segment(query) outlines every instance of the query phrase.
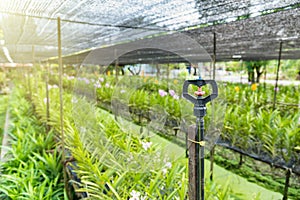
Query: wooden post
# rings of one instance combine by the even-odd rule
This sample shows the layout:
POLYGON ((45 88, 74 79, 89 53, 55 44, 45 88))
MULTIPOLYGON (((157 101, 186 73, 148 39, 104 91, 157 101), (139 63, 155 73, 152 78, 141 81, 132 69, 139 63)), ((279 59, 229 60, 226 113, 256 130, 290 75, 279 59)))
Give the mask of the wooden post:
POLYGON ((276 78, 274 92, 273 108, 274 109, 275 109, 276 103, 276 99, 278 87, 279 72, 280 68, 281 57, 282 51, 282 41, 280 41, 279 55, 278 60, 277 70, 276 74, 276 78))
POLYGON ((195 128, 196 130, 196 126, 194 125, 193 125, 189 127, 188 132, 188 141, 189 159, 188 163, 189 175, 189 180, 188 195, 188 199, 191 200, 197 200, 196 198, 197 194, 196 183, 197 176, 196 167, 196 163, 200 162, 198 161, 197 161, 195 156, 196 152, 196 143, 193 142, 196 135, 195 128))
POLYGON ((189 136, 189 188, 188 190, 189 200, 204 200, 204 183, 205 185, 204 178, 204 148, 203 144, 200 143, 204 141, 204 121, 203 117, 201 118, 197 118, 196 126, 190 126, 188 132, 189 136))
POLYGON ((64 184, 65 190, 69 195, 68 185, 68 181, 67 178, 66 169, 64 165, 64 163, 66 160, 65 154, 64 131, 63 111, 63 93, 62 76, 63 70, 62 59, 62 55, 61 36, 61 20, 59 16, 57 19, 58 38, 58 55, 59 73, 59 82, 60 100, 60 124, 61 134, 62 152, 63 171, 64 180, 64 184))

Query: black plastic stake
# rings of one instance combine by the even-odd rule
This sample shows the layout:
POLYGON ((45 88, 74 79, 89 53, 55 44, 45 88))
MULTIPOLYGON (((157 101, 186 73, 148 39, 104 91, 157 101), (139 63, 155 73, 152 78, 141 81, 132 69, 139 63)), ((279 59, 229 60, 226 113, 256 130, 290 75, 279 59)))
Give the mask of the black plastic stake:
POLYGON ((204 184, 205 186, 204 177, 204 149, 205 145, 204 136, 204 117, 206 114, 206 104, 214 99, 218 96, 218 88, 216 82, 213 80, 188 80, 184 82, 183 89, 183 97, 185 98, 194 104, 194 114, 197 118, 196 121, 196 125, 194 134, 189 135, 190 146, 189 157, 189 200, 204 200, 204 184), (200 95, 196 98, 192 96, 188 93, 188 85, 195 85, 200 88, 209 83, 212 87, 212 93, 208 96, 204 97, 200 95))
MULTIPOLYGON (((204 116, 202 117, 197 118, 196 123, 197 124, 196 131, 196 138, 195 138, 198 143, 199 140, 199 144, 196 144, 196 160, 200 160, 200 162, 196 168, 197 170, 196 177, 200 177, 200 182, 198 178, 196 183, 197 189, 196 187, 197 191, 199 188, 200 192, 197 192, 197 198, 195 199, 199 199, 204 200, 204 166, 204 143, 204 120, 204 116), (200 158, 199 155, 199 149, 200 151, 200 158), (200 189, 199 187, 200 185, 200 189)), ((206 110, 205 106, 204 109, 206 110)))
POLYGON ((291 169, 287 169, 286 174, 285 186, 284 191, 283 200, 287 200, 288 198, 288 191, 290 180, 291 173, 291 169))

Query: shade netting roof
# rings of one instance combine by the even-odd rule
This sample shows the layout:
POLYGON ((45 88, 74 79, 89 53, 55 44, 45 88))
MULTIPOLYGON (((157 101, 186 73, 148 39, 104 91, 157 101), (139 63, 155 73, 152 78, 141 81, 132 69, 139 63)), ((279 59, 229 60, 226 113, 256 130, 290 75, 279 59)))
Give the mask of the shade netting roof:
POLYGON ((211 55, 213 54, 214 32, 216 36, 216 48, 217 60, 231 60, 233 55, 241 55, 244 60, 274 59, 278 57, 279 42, 283 40, 283 58, 299 58, 299 18, 300 12, 299 8, 300 0, 268 0, 264 1, 258 0, 225 0, 217 1, 189 0, 185 1, 177 0, 120 0, 116 1, 94 0, 0 0, 0 39, 1 43, 0 62, 19 62, 23 63, 40 61, 57 56, 57 17, 61 17, 62 45, 62 54, 67 55, 73 55, 64 60, 69 63, 79 63, 89 50, 99 47, 103 48, 114 45, 118 45, 142 39, 147 37, 173 33, 171 31, 178 31, 193 38, 211 55))

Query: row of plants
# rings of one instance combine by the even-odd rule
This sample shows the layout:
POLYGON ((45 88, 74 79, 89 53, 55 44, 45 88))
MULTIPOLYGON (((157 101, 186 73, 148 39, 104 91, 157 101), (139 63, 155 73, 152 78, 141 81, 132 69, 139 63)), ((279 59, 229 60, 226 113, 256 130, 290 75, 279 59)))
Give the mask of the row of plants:
POLYGON ((61 155, 57 149, 58 149, 55 139, 55 134, 53 130, 46 134, 44 125, 35 117, 32 106, 24 97, 25 96, 24 89, 20 87, 13 92, 9 102, 10 122, 9 130, 8 130, 10 138, 8 146, 2 146, 2 148, 9 148, 5 156, 5 160, 0 162, 0 199, 26 199, 35 200, 47 199, 56 200, 63 199, 65 195, 64 190, 64 186, 62 180, 62 172, 61 155))
POLYGON ((281 159, 282 163, 290 167, 294 165, 299 165, 298 159, 299 155, 297 152, 300 146, 300 139, 299 114, 295 115, 290 115, 288 114, 284 115, 277 110, 271 111, 261 107, 256 109, 254 104, 242 106, 238 105, 234 107, 229 107, 225 116, 225 120, 224 129, 221 135, 223 140, 230 142, 231 145, 250 153, 263 156, 274 161, 277 159, 281 159), (236 119, 238 115, 240 119, 236 119))
MULTIPOLYGON (((75 97, 70 94, 64 93, 64 100, 65 104, 64 112, 64 116, 66 139, 66 146, 76 161, 76 166, 74 166, 76 173, 81 180, 81 188, 76 192, 86 192, 90 198, 105 199, 125 199, 129 198, 148 199, 184 199, 187 191, 186 168, 184 161, 179 161, 175 163, 169 163, 167 157, 162 158, 151 144, 146 138, 142 139, 133 133, 125 133, 111 116, 107 116, 94 106, 79 97, 75 97), (141 163, 148 163, 151 159, 151 167, 141 163), (76 109, 76 113, 72 112, 72 101, 73 103, 73 110, 76 109), (146 143, 150 147, 145 147, 146 143)), ((56 109, 59 104, 59 91, 52 88, 50 95, 50 120, 49 124, 59 130, 59 114, 56 109)), ((42 89, 37 95, 34 101, 37 112, 42 120, 46 119, 46 115, 45 105, 43 101, 45 94, 42 89)))
MULTIPOLYGON (((125 132, 120 125, 113 117, 97 107, 86 98, 81 98, 82 91, 78 91, 71 94, 65 91, 64 96, 64 122, 65 144, 69 152, 75 162, 69 163, 81 181, 77 183, 80 187, 75 192, 87 193, 89 198, 106 199, 186 199, 188 187, 187 172, 187 161, 184 157, 176 160, 169 159, 169 152, 164 152, 159 148, 159 144, 152 143, 151 138, 140 135, 138 131, 125 132)), ((58 132, 60 132, 60 116, 58 111, 59 101, 59 90, 55 87, 51 87, 50 91, 50 119, 47 119, 46 105, 44 101, 45 95, 43 83, 39 89, 33 96, 33 100, 36 111, 41 121, 50 125, 58 132)), ((229 186, 223 187, 217 186, 215 183, 207 181, 206 196, 212 199, 228 199, 240 196, 232 191, 229 186)))
MULTIPOLYGON (((278 147, 282 151, 283 145, 287 148, 290 153, 294 148, 298 148, 299 144, 299 117, 298 106, 293 106, 298 104, 300 100, 300 93, 297 86, 282 86, 278 92, 277 101, 286 103, 288 105, 282 106, 279 105, 274 111, 272 101, 274 94, 271 85, 264 88, 255 84, 249 86, 226 83, 224 88, 226 93, 226 101, 228 104, 228 108, 226 112, 223 134, 223 139, 229 139, 233 145, 236 144, 235 140, 240 140, 241 137, 251 139, 251 137, 261 140, 262 146, 265 145, 262 141, 266 140, 266 150, 274 157, 274 148, 278 147), (282 145, 274 145, 271 150, 272 140, 275 141, 274 137, 277 137, 276 142, 282 145), (282 127, 280 132, 285 131, 277 135, 278 127, 282 127), (282 144, 283 139, 290 144, 282 144), (236 116, 241 116, 241 118, 236 118, 236 116), (240 127, 245 131, 240 131, 240 127)), ((119 81, 118 85, 114 85, 110 80, 115 80, 113 76, 91 81, 92 86, 96 86, 96 98, 102 103, 110 103, 116 99, 122 103, 123 107, 128 106, 133 114, 137 115, 145 113, 149 113, 150 109, 157 105, 165 110, 169 118, 174 119, 178 125, 181 119, 192 113, 190 112, 183 116, 183 110, 187 107, 193 107, 184 100, 179 97, 181 88, 178 84, 177 88, 168 89, 168 85, 164 82, 160 82, 156 79, 152 78, 135 79, 131 78, 127 81, 119 81)), ((84 79, 80 79, 77 83, 81 84, 84 79)), ((145 119, 150 117, 144 114, 145 119)), ((83 84, 91 84, 88 82, 83 82, 83 84)), ((237 145, 241 147, 245 147, 245 145, 237 145)))
MULTIPOLYGON (((274 87, 269 85, 264 86, 255 84, 249 85, 232 84, 226 83, 223 88, 226 93, 226 99, 228 105, 225 117, 224 127, 221 133, 221 138, 230 145, 238 148, 242 150, 262 157, 271 163, 275 162, 288 167, 293 167, 297 170, 299 165, 298 161, 299 137, 299 118, 298 107, 294 107, 299 103, 299 89, 295 86, 281 86, 277 91, 277 101, 288 105, 277 106, 274 111, 272 102, 274 94, 274 87)), ((160 105, 160 114, 167 113, 168 117, 177 116, 177 122, 186 117, 182 115, 182 110, 186 110, 185 107, 192 107, 192 105, 186 104, 185 100, 173 98, 169 91, 175 91, 180 94, 181 87, 176 79, 172 84, 173 88, 165 81, 159 81, 155 78, 143 77, 136 80, 132 77, 123 81, 116 81, 115 77, 109 76, 98 78, 94 77, 80 78, 75 83, 84 85, 74 89, 84 88, 88 85, 96 90, 96 95, 101 105, 113 102, 116 97, 123 101, 122 105, 128 104, 131 116, 135 116, 138 123, 142 122, 141 117, 145 118, 145 123, 149 122, 149 114, 154 105, 160 105), (181 108, 177 110, 171 107, 178 104, 181 108), (178 112, 169 114, 168 111, 178 112)), ((192 116, 192 111, 187 113, 192 116)))
POLYGON ((300 101, 299 91, 298 86, 282 87, 281 92, 278 91, 278 102, 285 102, 284 106, 277 105, 277 107, 273 108, 273 104, 268 104, 269 99, 273 97, 274 93, 269 90, 264 91, 263 86, 251 86, 251 87, 232 85, 233 95, 229 95, 230 102, 237 104, 236 106, 228 106, 224 121, 224 129, 222 132, 222 138, 230 142, 232 146, 235 146, 247 152, 257 154, 271 161, 281 162, 281 164, 290 167, 294 165, 300 165, 297 161, 299 156, 298 150, 300 146, 300 115, 298 106, 300 101))
MULTIPOLYGON (((274 93, 269 91, 272 86, 268 86, 264 91, 264 88, 255 84, 249 86, 232 84, 226 83, 225 90, 226 94, 227 108, 224 120, 224 127, 221 133, 222 139, 228 141, 231 145, 251 152, 256 151, 257 155, 260 151, 267 152, 269 157, 273 159, 278 156, 282 157, 283 161, 288 163, 289 160, 298 160, 297 150, 300 146, 299 114, 298 107, 293 107, 281 106, 275 109, 265 104, 273 98, 274 93)), ((192 112, 183 113, 187 107, 192 107, 186 100, 179 98, 180 88, 167 90, 167 85, 162 83, 156 82, 148 78, 140 79, 131 78, 127 81, 120 81, 121 84, 115 86, 110 82, 110 78, 101 78, 101 81, 97 82, 96 89, 96 96, 100 102, 100 105, 104 103, 110 103, 118 100, 121 105, 120 109, 127 106, 133 115, 137 116, 142 114, 144 118, 149 118, 149 113, 154 106, 158 106, 165 111, 169 119, 173 119, 177 122, 172 126, 178 126, 182 118, 192 114, 192 112), (143 79, 146 83, 138 83, 143 79)), ((300 91, 294 86, 289 87, 281 87, 277 101, 293 104, 298 104, 300 100, 300 91)), ((293 161, 290 165, 294 165, 293 161)), ((187 110, 192 111, 192 109, 187 110)))
MULTIPOLYGON (((281 179, 275 176, 269 180, 261 178, 258 168, 265 168, 261 166, 251 166, 252 171, 257 171, 256 174, 250 171, 249 167, 240 165, 245 162, 246 158, 241 155, 245 154, 260 161, 270 164, 271 168, 269 170, 274 173, 273 165, 283 169, 290 169, 299 176, 300 172, 299 152, 300 146, 300 117, 299 106, 300 100, 299 93, 299 86, 289 85, 291 86, 280 86, 277 90, 277 95, 276 104, 274 104, 274 90, 272 85, 244 85, 230 84, 234 95, 229 96, 229 100, 237 106, 229 106, 226 113, 224 121, 224 128, 221 135, 222 140, 222 144, 227 143, 226 145, 238 152, 242 152, 237 162, 239 167, 232 167, 231 162, 235 162, 224 159, 229 168, 237 173, 242 175, 251 180, 254 176, 258 183, 278 191, 286 195, 284 186, 289 187, 286 181, 286 173, 281 173, 281 179), (251 179, 249 174, 253 175, 251 179)), ((299 195, 299 189, 300 185, 298 183, 291 184, 288 193, 289 198, 296 199, 299 195)))
POLYGON ((295 85, 283 86, 279 86, 275 89, 273 85, 267 84, 248 84, 226 83, 225 87, 226 89, 226 99, 229 103, 233 104, 244 105, 254 104, 256 108, 263 108, 271 111, 275 110, 279 110, 282 115, 290 114, 293 115, 298 112, 300 99, 300 93, 299 86, 295 85), (276 95, 275 108, 274 105, 274 94, 276 91, 276 95))
MULTIPOLYGON (((299 166, 300 130, 299 121, 300 115, 298 109, 300 97, 300 92, 298 86, 282 86, 275 88, 270 85, 262 85, 254 84, 246 85, 225 83, 223 88, 226 93, 226 100, 228 104, 224 121, 224 126, 221 132, 221 143, 226 142, 228 145, 266 161, 266 162, 288 168, 292 168, 294 172, 299 173, 299 166), (277 90, 276 108, 273 107, 274 90, 277 90)), ((184 117, 182 114, 182 107, 186 107, 185 100, 174 98, 169 94, 167 83, 159 82, 157 79, 144 77, 135 82, 135 78, 125 79, 127 81, 118 81, 122 84, 113 85, 110 81, 111 77, 104 77, 95 85, 98 99, 100 104, 114 102, 114 98, 124 99, 123 104, 128 104, 132 111, 131 113, 138 117, 140 123, 140 113, 149 122, 147 115, 154 105, 160 105, 160 109, 165 111, 170 118, 176 116, 178 121, 184 117), (174 105, 174 101, 178 105, 179 109, 167 108, 174 105), (177 115, 170 112, 168 111, 177 111, 177 115)), ((177 91, 181 91, 178 86, 177 91)), ((188 115, 193 115, 190 111, 188 115)), ((296 196, 299 194, 292 194, 296 196)))

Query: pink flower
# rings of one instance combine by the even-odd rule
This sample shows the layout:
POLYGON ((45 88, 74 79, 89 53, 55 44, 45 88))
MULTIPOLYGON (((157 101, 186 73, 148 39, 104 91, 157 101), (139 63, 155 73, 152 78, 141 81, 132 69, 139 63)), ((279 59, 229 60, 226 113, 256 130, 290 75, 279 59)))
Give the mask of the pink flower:
POLYGON ((166 96, 168 93, 166 91, 159 89, 159 95, 162 97, 166 96))
POLYGON ((169 93, 173 98, 175 94, 176 94, 174 90, 169 90, 169 93))
POLYGON ((91 81, 86 78, 84 78, 85 83, 87 84, 91 83, 89 82, 91 81))
POLYGON ((93 85, 97 88, 101 88, 101 84, 98 82, 93 85))
POLYGON ((107 83, 106 82, 105 87, 109 88, 111 86, 109 85, 111 84, 107 83))
POLYGON ((200 87, 197 89, 199 90, 194 93, 196 96, 203 96, 205 93, 206 92, 201 90, 203 89, 200 87))
POLYGON ((102 77, 100 77, 99 80, 100 82, 104 82, 104 78, 102 77))
POLYGON ((173 97, 176 101, 177 100, 179 99, 179 96, 175 94, 173 97))

